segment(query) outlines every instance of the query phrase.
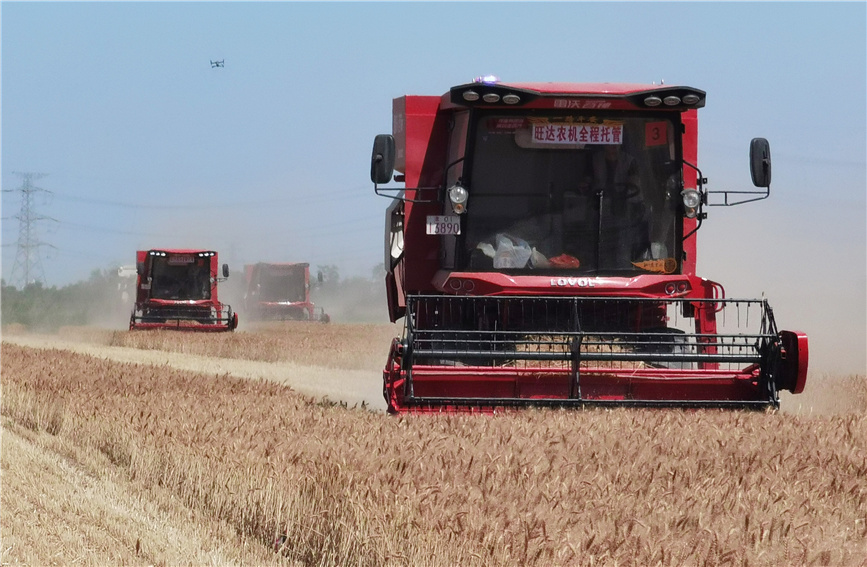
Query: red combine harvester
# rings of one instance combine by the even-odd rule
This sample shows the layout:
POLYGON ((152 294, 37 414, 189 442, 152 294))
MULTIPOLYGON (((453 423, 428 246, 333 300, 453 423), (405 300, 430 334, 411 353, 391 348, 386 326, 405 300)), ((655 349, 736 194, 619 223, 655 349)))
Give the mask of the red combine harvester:
POLYGON ((726 298, 721 284, 696 276, 696 237, 709 205, 732 206, 768 197, 772 170, 767 139, 752 139, 749 163, 756 191, 708 191, 697 165, 697 109, 705 105, 705 92, 690 87, 619 84, 506 83, 490 77, 454 87, 442 96, 405 96, 393 100, 393 134, 376 136, 370 170, 376 193, 395 199, 385 214, 386 288, 391 321, 405 318, 404 337, 394 339, 384 372, 384 393, 390 412, 492 411, 499 407, 608 405, 778 408, 780 389, 800 394, 807 378, 808 342, 803 332, 779 331, 766 300, 726 298), (381 187, 394 179, 405 187, 381 187))
POLYGON ((260 263, 245 266, 246 289, 245 296, 245 310, 254 320, 292 320, 329 322, 330 318, 322 308, 317 308, 310 298, 310 276, 308 263, 260 263))
POLYGON ((130 321, 130 330, 145 329, 172 329, 198 331, 231 331, 238 327, 238 317, 229 306, 218 301, 217 283, 229 277, 227 264, 222 265, 222 278, 218 277, 218 257, 216 252, 204 250, 148 250, 137 252, 136 302, 130 321))

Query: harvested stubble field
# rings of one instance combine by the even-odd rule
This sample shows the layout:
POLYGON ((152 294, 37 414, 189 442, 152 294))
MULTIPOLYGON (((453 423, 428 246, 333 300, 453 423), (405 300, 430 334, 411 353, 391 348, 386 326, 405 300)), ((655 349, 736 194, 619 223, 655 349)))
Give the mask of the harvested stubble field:
POLYGON ((298 364, 340 369, 370 368, 381 372, 393 337, 400 333, 400 328, 394 325, 374 324, 314 324, 302 322, 281 322, 277 323, 248 323, 246 327, 250 331, 229 333, 180 333, 173 331, 128 332, 94 328, 64 327, 57 332, 60 338, 112 346, 131 347, 146 350, 158 350, 226 358, 269 362, 290 361, 298 364))
MULTIPOLYGON (((784 400, 789 406, 815 408, 801 413, 648 410, 530 411, 489 416, 429 416, 400 418, 313 400, 277 383, 106 360, 58 349, 41 350, 2 344, 2 416, 3 420, 2 563, 22 565, 191 564, 316 565, 867 565, 867 383, 863 376, 815 378, 805 395, 784 400)), ((382 338, 394 333, 392 327, 311 326, 309 337, 298 339, 298 329, 273 326, 231 336, 67 330, 78 340, 224 357, 273 360, 307 356, 306 364, 343 368, 384 364, 382 338)))

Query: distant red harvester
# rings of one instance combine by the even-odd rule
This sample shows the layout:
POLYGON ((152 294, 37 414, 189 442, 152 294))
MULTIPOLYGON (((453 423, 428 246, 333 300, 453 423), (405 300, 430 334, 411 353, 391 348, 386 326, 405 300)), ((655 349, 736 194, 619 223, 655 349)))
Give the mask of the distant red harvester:
POLYGON ((310 276, 308 263, 261 263, 245 265, 246 290, 244 299, 245 303, 245 313, 254 320, 299 320, 329 322, 330 318, 322 308, 317 308, 310 298, 310 276))
POLYGON ((391 321, 405 318, 404 337, 394 339, 384 372, 384 393, 390 412, 487 411, 513 406, 641 405, 646 406, 779 407, 779 390, 801 393, 807 376, 808 344, 804 333, 778 330, 766 300, 724 298, 723 286, 695 275, 697 231, 706 217, 704 206, 735 205, 768 197, 772 170, 767 139, 752 139, 749 163, 756 191, 708 191, 697 165, 697 109, 705 105, 705 92, 690 87, 620 84, 506 83, 490 77, 454 87, 442 96, 404 96, 393 100, 393 134, 376 136, 370 170, 376 193, 395 199, 386 212, 385 245, 386 288, 391 321), (405 187, 387 187, 396 168, 405 187))
POLYGON ((130 330, 143 329, 171 329, 197 331, 231 331, 238 327, 238 318, 229 305, 221 303, 218 298, 217 283, 229 277, 228 265, 222 266, 222 278, 218 277, 218 257, 215 251, 194 249, 154 249, 137 252, 136 302, 130 321, 130 330))

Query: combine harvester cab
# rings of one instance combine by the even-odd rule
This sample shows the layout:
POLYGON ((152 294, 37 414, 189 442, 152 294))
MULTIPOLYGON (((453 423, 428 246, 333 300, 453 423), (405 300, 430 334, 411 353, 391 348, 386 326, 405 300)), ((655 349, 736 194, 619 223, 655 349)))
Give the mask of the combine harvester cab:
POLYGON ((238 327, 238 317, 229 305, 221 303, 218 298, 217 283, 229 277, 228 265, 222 265, 222 277, 218 277, 218 257, 216 252, 205 250, 148 250, 137 252, 136 303, 130 319, 130 330, 149 329, 170 329, 196 331, 232 331, 238 327))
POLYGON ((763 299, 726 299, 723 286, 696 275, 697 234, 709 206, 732 206, 769 197, 771 173, 769 142, 757 137, 750 145, 750 167, 756 191, 707 191, 698 163, 697 110, 705 105, 705 92, 690 87, 620 84, 504 83, 490 77, 454 87, 442 96, 403 96, 393 101, 393 134, 376 136, 370 170, 376 193, 393 199, 385 218, 386 290, 391 321, 405 318, 404 335, 393 342, 384 372, 384 393, 390 412, 491 411, 505 407, 606 405, 777 408, 781 389, 800 394, 806 384, 808 339, 802 332, 778 331, 771 306, 763 299))
MULTIPOLYGON (((330 322, 330 318, 322 308, 315 306, 310 297, 311 283, 308 263, 260 263, 245 265, 246 290, 245 295, 245 312, 255 320, 286 320, 330 322)), ((321 273, 318 280, 321 282, 321 273)))

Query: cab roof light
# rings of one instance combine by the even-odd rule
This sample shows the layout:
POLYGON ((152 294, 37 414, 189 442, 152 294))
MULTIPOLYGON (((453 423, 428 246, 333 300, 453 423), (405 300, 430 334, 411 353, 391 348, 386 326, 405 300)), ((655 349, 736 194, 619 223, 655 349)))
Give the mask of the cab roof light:
POLYGON ((518 95, 513 93, 509 93, 502 97, 503 102, 507 104, 512 105, 519 103, 521 99, 518 95))
POLYGON ((676 106, 680 104, 681 102, 681 98, 677 96, 671 95, 667 96, 663 99, 664 104, 668 106, 676 106))
POLYGON ((649 96, 644 99, 644 104, 647 106, 654 107, 658 106, 662 103, 662 99, 654 95, 653 96, 649 96))

